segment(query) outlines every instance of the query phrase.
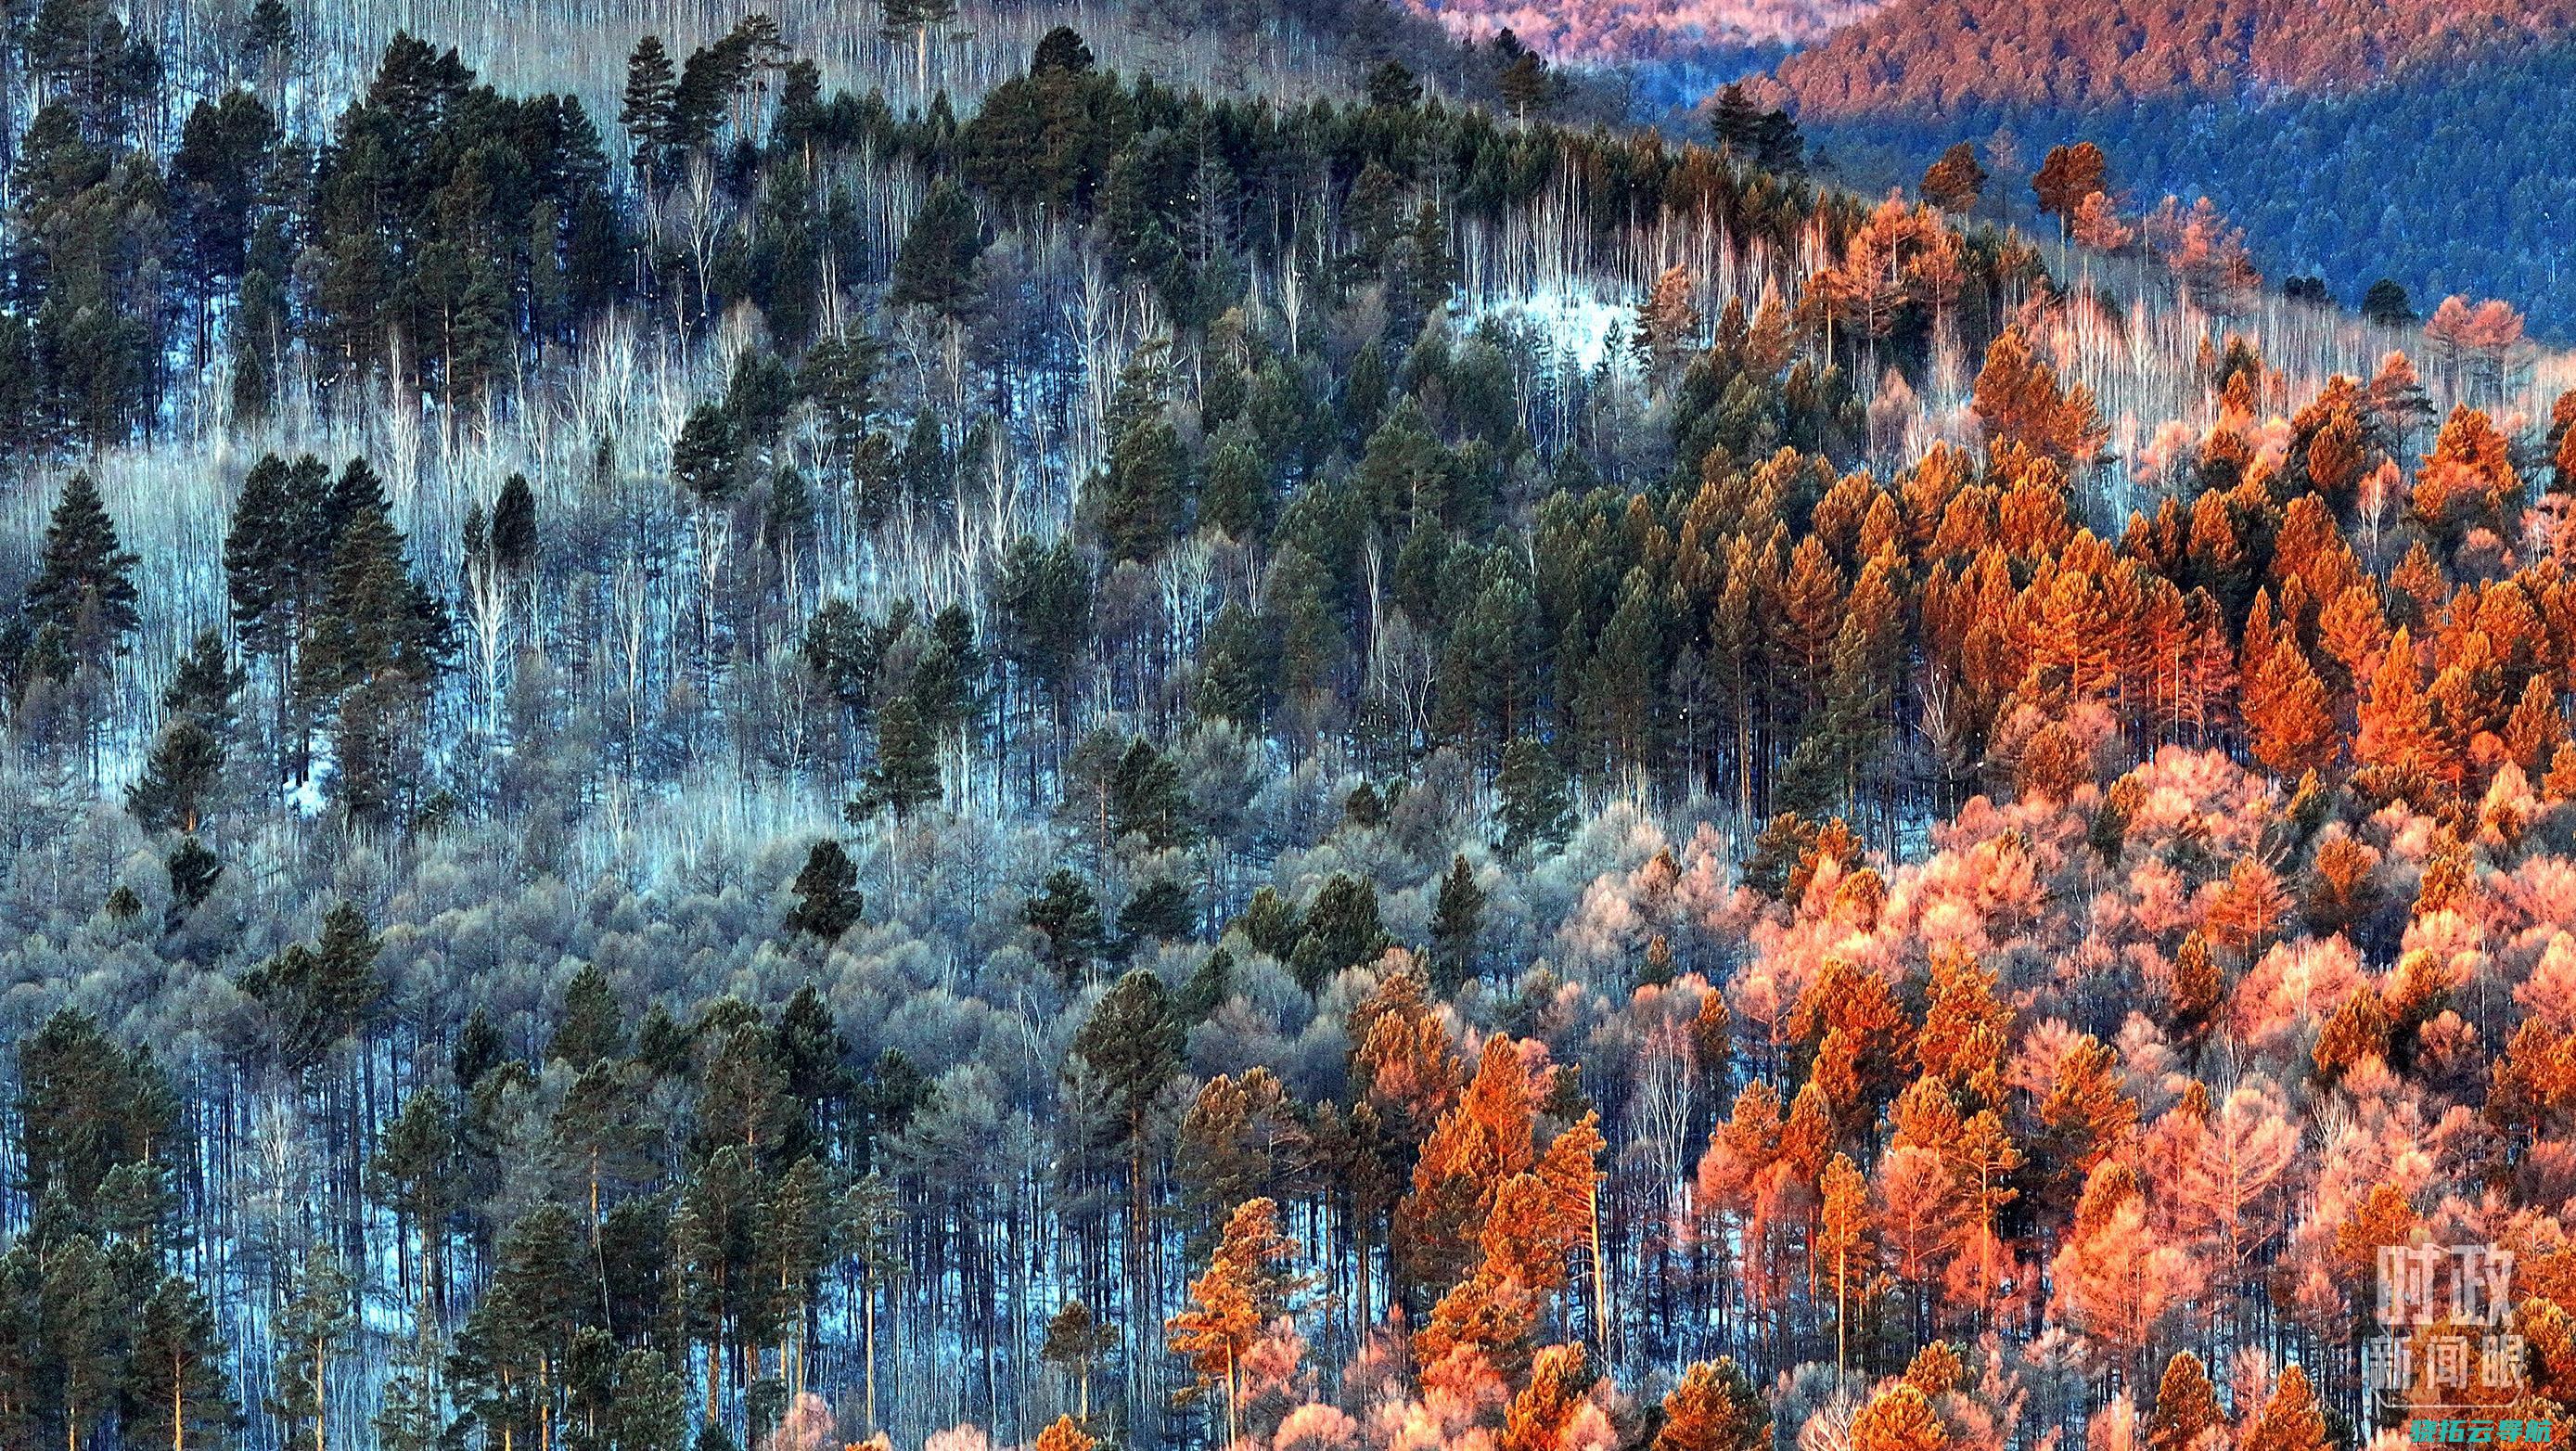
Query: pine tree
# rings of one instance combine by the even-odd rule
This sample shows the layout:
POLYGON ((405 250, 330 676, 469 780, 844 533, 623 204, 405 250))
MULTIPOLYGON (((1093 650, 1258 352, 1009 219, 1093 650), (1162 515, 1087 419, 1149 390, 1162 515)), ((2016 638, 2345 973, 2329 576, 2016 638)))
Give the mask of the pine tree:
POLYGON ((536 505, 531 485, 524 474, 513 472, 505 481, 494 504, 489 527, 490 552, 503 571, 516 575, 525 575, 534 567, 538 542, 536 505))
POLYGON ((332 908, 314 945, 293 944, 242 977, 241 989, 267 1011, 269 1048, 288 1071, 301 1073, 319 1064, 336 1046, 361 1030, 373 1014, 385 986, 374 967, 378 944, 365 918, 353 904, 343 902, 332 908))
POLYGON ((1852 1417, 1849 1435, 1851 1451, 1942 1451, 1949 1441, 1946 1427, 1921 1389, 1901 1381, 1877 1394, 1852 1417))
POLYGON ((224 868, 221 859, 194 835, 183 838, 171 851, 165 864, 171 890, 171 901, 164 925, 165 932, 176 932, 208 898, 224 868))
POLYGON ((1181 522, 1181 487, 1186 458, 1162 403, 1158 367, 1147 358, 1130 364, 1121 379, 1113 409, 1106 467, 1095 486, 1099 530, 1112 560, 1149 561, 1164 550, 1181 522))
POLYGON ((235 698, 244 683, 244 673, 231 663, 218 632, 210 629, 200 632, 179 665, 162 697, 163 710, 173 719, 189 719, 220 740, 229 736, 235 724, 235 698))
POLYGON ((628 1047, 622 1012, 609 979, 595 962, 585 961, 565 988, 561 1020, 545 1051, 547 1059, 564 1061, 577 1070, 586 1070, 601 1062, 624 1057, 628 1047))
POLYGON ((49 1351, 67 1451, 80 1451, 86 1433, 106 1424, 125 1363, 128 1311, 110 1260, 94 1239, 78 1234, 51 1246, 45 1258, 37 1306, 38 1320, 49 1351))
POLYGON ((1920 188, 1923 199, 1946 212, 1964 213, 1972 209, 1981 196, 1988 179, 1987 173, 1978 160, 1972 143, 1964 141, 1952 144, 1924 173, 1920 188))
POLYGON ((1508 855, 1518 856, 1539 846, 1560 844, 1570 828, 1571 804, 1562 774, 1542 744, 1528 735, 1515 738, 1505 750, 1496 788, 1500 798, 1497 815, 1503 830, 1502 850, 1508 855))
POLYGON ((131 575, 141 558, 124 548, 94 482, 86 472, 74 474, 53 511, 38 557, 38 573, 25 592, 26 610, 32 628, 57 628, 83 663, 102 666, 109 655, 122 652, 124 639, 139 627, 138 592, 131 575))
POLYGON ((1730 1357, 1695 1363, 1687 1368, 1663 1401, 1664 1421, 1653 1440, 1652 1451, 1761 1451, 1771 1443, 1771 1415, 1768 1403, 1730 1357))
POLYGON ((143 775, 128 788, 127 808, 148 831, 174 830, 193 836, 199 829, 204 811, 219 788, 226 757, 221 740, 194 719, 182 716, 165 729, 154 743, 143 775))
POLYGON ((2246 1429, 2239 1443, 2239 1451, 2324 1451, 2329 1445, 2325 1419, 2303 1367, 2294 1363, 2284 1368, 2258 1418, 2246 1429))
POLYGON ((1870 1208, 1868 1183, 1848 1156, 1837 1152, 1826 1169, 1820 1185, 1822 1204, 1818 1220, 1817 1257, 1829 1270, 1835 1288, 1838 1373, 1846 1360, 1849 1309, 1856 1290, 1865 1296, 1873 1279, 1875 1222, 1870 1208))
POLYGON ((920 806, 938 801, 943 791, 933 728, 909 690, 888 703, 879 713, 877 761, 864 773, 861 790, 845 809, 845 817, 853 824, 864 824, 882 811, 892 813, 899 822, 908 820, 920 806))
POLYGON ((2094 193, 2108 191, 2107 161, 2099 146, 2089 141, 2053 147, 2047 152, 2038 171, 2033 175, 2032 185, 2041 213, 2060 217, 2062 226, 2071 220, 2084 198, 2094 193))
POLYGON ((1122 951, 1131 956, 1157 942, 1181 940, 1193 934, 1198 918, 1187 885, 1172 876, 1156 876, 1138 888, 1118 913, 1118 930, 1122 951))
POLYGON ((1390 943, 1381 919, 1375 886, 1345 873, 1336 873, 1320 890, 1305 915, 1303 927, 1287 964, 1301 985, 1314 992, 1344 970, 1374 962, 1390 943))
POLYGON ((1164 1089, 1183 1068, 1184 1027, 1173 1013, 1163 982, 1150 971, 1132 968, 1105 993, 1074 1037, 1070 1053, 1104 1101, 1102 1107, 1110 1145, 1124 1151, 1129 1192, 1127 1233, 1130 1250, 1141 1246, 1147 1233, 1148 1188, 1145 1158, 1151 1143, 1151 1115, 1164 1089))
POLYGON ((668 153, 675 140, 675 78, 672 63, 660 37, 648 34, 639 40, 630 55, 619 122, 630 133, 630 160, 649 195, 656 179, 670 166, 668 153))
POLYGON ((811 934, 827 944, 837 943, 860 919, 865 898, 856 890, 857 869, 837 839, 828 838, 815 842, 792 887, 798 901, 788 912, 785 924, 788 931, 811 934))
POLYGON ((1166 1322, 1171 1351, 1186 1358, 1203 1383, 1223 1387, 1228 1447, 1235 1445, 1239 1435, 1238 1374, 1243 1357, 1262 1330, 1284 1310, 1291 1280, 1282 1267, 1294 1248, 1280 1230, 1277 1205, 1268 1198, 1256 1198, 1241 1205, 1231 1214, 1209 1268, 1190 1287, 1190 1308, 1166 1322))
POLYGON ((2187 1350, 2175 1353, 2166 1364, 2147 1423, 2147 1441, 2150 1451, 2190 1451, 2206 1432, 2225 1425, 2226 1420, 2215 1389, 2198 1357, 2187 1350))
POLYGON ((277 1318, 273 1339, 278 1349, 268 1409, 282 1421, 289 1438, 303 1438, 313 1451, 331 1451, 333 1370, 343 1355, 355 1323, 352 1303, 355 1283, 329 1251, 309 1247, 299 1267, 292 1292, 277 1318))
POLYGON ((177 1122, 178 1104, 148 1049, 126 1049, 105 1037, 95 1020, 74 1008, 55 1011, 17 1050, 19 1086, 15 1104, 24 1188, 30 1202, 40 1204, 57 1195, 77 1216, 89 1213, 100 1187, 118 1167, 146 1161, 155 1145, 166 1142, 177 1122))
POLYGON ((186 1280, 173 1275, 161 1281, 142 1308, 127 1366, 121 1424, 130 1445, 167 1445, 171 1451, 219 1451, 231 1443, 238 1412, 224 1363, 225 1348, 212 1310, 203 1295, 186 1280))
POLYGON ((1069 869, 1058 868, 1042 884, 1039 894, 1026 900, 1021 919, 1046 937, 1046 959, 1062 981, 1070 985, 1087 978, 1092 963, 1106 951, 1107 942, 1097 898, 1087 883, 1069 869))
POLYGON ((1076 1388, 1078 1420, 1086 1424, 1090 1420, 1090 1385, 1092 1364, 1117 1346, 1116 1329, 1100 1321, 1081 1299, 1068 1299, 1048 1321, 1041 1347, 1041 1358, 1067 1376, 1076 1388))
POLYGON ((977 306, 980 289, 976 271, 987 242, 974 202, 954 183, 944 179, 933 186, 906 233, 893 264, 889 301, 898 306, 920 306, 949 321, 964 321, 977 306))
POLYGON ((1436 898, 1431 927, 1431 964, 1433 989, 1447 998, 1476 972, 1482 911, 1486 897, 1463 853, 1458 853, 1443 878, 1436 898))

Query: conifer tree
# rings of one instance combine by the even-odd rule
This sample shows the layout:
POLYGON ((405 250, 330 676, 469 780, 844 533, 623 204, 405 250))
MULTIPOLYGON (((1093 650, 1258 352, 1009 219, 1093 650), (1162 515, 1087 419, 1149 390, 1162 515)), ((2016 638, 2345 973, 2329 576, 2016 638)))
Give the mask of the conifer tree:
POLYGON ((136 605, 139 595, 131 574, 141 559, 125 549, 94 482, 86 472, 74 474, 53 511, 37 560, 38 573, 26 589, 26 609, 32 627, 58 629, 84 664, 103 665, 109 655, 122 652, 124 639, 140 625, 136 605))
POLYGON ((675 72, 661 37, 647 34, 638 41, 630 55, 619 122, 630 134, 630 161, 648 195, 669 166, 669 151, 675 141, 675 72))
POLYGON ((175 720, 155 741, 143 775, 128 787, 127 804, 137 821, 151 831, 174 830, 191 836, 198 831, 204 811, 219 788, 226 755, 219 739, 195 719, 183 716, 175 720))
POLYGON ((212 1310, 203 1295, 186 1280, 173 1275, 162 1280, 142 1307, 127 1366, 121 1425, 131 1445, 167 1445, 171 1451, 218 1451, 231 1444, 238 1412, 224 1363, 225 1348, 212 1310))
POLYGON ((1695 1363, 1686 1369, 1663 1401, 1664 1420, 1653 1441, 1653 1451, 1761 1451, 1771 1440, 1771 1413, 1767 1402, 1730 1357, 1695 1363))
POLYGON ((1023 905, 1023 921, 1046 937, 1046 958, 1061 980, 1071 985, 1087 976, 1091 963, 1106 950, 1106 937, 1097 898, 1087 883, 1069 869, 1059 868, 1045 879, 1040 892, 1023 905))
POLYGON ((877 761, 864 773, 861 790, 845 809, 845 817, 854 824, 863 824, 882 812, 891 812, 898 822, 908 820, 920 806, 937 801, 943 792, 934 729, 910 690, 891 700, 878 714, 877 761))
POLYGON ((171 890, 171 902, 164 923, 164 932, 176 932, 207 899, 224 868, 221 859, 195 836, 186 836, 172 849, 165 864, 171 890))
POLYGON ((1539 846, 1560 844, 1570 825, 1571 805, 1561 771, 1540 742, 1529 736, 1516 737, 1505 750, 1496 788, 1500 799, 1497 812, 1503 831, 1502 848, 1507 855, 1518 856, 1539 846))
POLYGON ((1078 1422, 1090 1422, 1090 1396, 1091 1367, 1098 1358, 1115 1348, 1116 1336, 1112 1328, 1102 1323, 1082 1300, 1076 1298, 1065 1301, 1047 1323, 1040 1355, 1075 1384, 1078 1422))
MULTIPOLYGON (((979 294, 978 265, 987 244, 974 202, 954 183, 943 179, 933 185, 905 235, 894 262, 889 300, 896 306, 922 306, 945 320, 962 321, 977 307, 979 294)), ((950 3, 954 0, 928 0, 932 3, 950 3)), ((917 5, 925 0, 903 0, 917 5)))
POLYGON ((1948 1431, 1923 1392, 1911 1384, 1899 1382, 1875 1395, 1852 1419, 1848 1440, 1853 1451, 1942 1451, 1949 1443, 1948 1431))
POLYGON ((1230 1449, 1239 1438, 1238 1378, 1241 1362, 1256 1336, 1283 1310, 1291 1281, 1282 1266, 1294 1249, 1280 1229, 1277 1205, 1265 1197, 1241 1204, 1230 1216, 1209 1267, 1190 1287, 1190 1308, 1167 1322, 1170 1349, 1187 1359, 1202 1382, 1221 1386, 1225 1401, 1227 1444, 1230 1449))
POLYGON ((785 925, 788 931, 810 934, 827 944, 835 943, 860 920, 864 899, 856 889, 857 868, 836 839, 827 838, 815 842, 791 889, 799 899, 788 912, 785 925))
POLYGON ((1432 918, 1431 966, 1433 988, 1444 996, 1451 996, 1476 971, 1481 917, 1486 895, 1463 853, 1458 853, 1441 881, 1432 918))
POLYGON ((546 1049, 547 1059, 560 1059, 577 1070, 586 1070, 600 1062, 623 1057, 628 1049, 622 1011, 607 976, 595 962, 585 961, 565 988, 562 1017, 546 1049))
POLYGON ((1380 916, 1375 886, 1345 873, 1336 873, 1320 890, 1305 916, 1302 930, 1287 963, 1293 975, 1312 992, 1343 970, 1375 961, 1390 943, 1380 916))
POLYGON ((330 1451, 334 1427, 331 1419, 334 1369, 342 1358, 355 1322, 352 1300, 355 1283, 327 1249, 308 1248, 297 1271, 294 1287, 278 1317, 274 1337, 277 1360, 272 1374, 269 1410, 283 1422, 289 1437, 316 1451, 330 1451))
POLYGON ((2198 1356, 2188 1351, 2176 1352, 2166 1364, 2146 1426, 2149 1451, 2189 1451, 2207 1431, 2224 1426, 2226 1419, 2215 1390, 2198 1356))

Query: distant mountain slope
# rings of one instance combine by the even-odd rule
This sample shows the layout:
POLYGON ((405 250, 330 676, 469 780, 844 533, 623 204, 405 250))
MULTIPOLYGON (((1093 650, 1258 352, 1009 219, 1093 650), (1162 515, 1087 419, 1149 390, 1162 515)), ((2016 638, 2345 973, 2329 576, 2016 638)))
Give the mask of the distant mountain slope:
POLYGON ((1578 63, 1659 63, 1694 60, 1717 53, 1807 44, 1877 12, 1883 0, 1561 0, 1406 0, 1412 9, 1438 21, 1462 38, 1481 40, 1504 28, 1554 59, 1578 63))
POLYGON ((1818 120, 1891 112, 1931 118, 1996 106, 2094 108, 2170 99, 2267 99, 2286 92, 2347 90, 2529 45, 2576 28, 2576 4, 2568 0, 1899 0, 1783 63, 1778 72, 1805 117, 1818 120))
MULTIPOLYGON (((1782 62, 1775 72, 1803 126, 1854 187, 1911 186, 1943 145, 2010 131, 2029 165, 2051 144, 2090 138, 2109 153, 2115 189, 2140 208, 2167 194, 2208 195, 2243 226, 2265 272, 2318 275, 2349 305, 2379 276, 2395 277, 2425 306, 2451 292, 2504 297, 2527 310, 2535 327, 2563 335, 2576 329, 2576 270, 2558 266, 2576 184, 2576 20, 2576 0, 1900 0, 1782 62)), ((2025 181, 2012 179, 2017 206, 2031 203, 2025 181)))

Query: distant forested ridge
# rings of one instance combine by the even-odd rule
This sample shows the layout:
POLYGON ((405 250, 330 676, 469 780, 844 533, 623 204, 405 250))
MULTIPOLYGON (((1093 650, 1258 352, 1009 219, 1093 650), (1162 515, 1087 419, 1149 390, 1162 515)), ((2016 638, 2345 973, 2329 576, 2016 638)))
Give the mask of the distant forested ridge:
POLYGON ((1583 124, 1588 93, 1526 47, 1450 44, 1375 8, 1067 7, 455 12, 467 49, 360 14, 45 0, 8 34, 0 376, 0 1447, 636 1451, 877 1447, 1292 1451, 2320 1451, 2390 1433, 2449 1388, 2370 1392, 2355 1350, 2381 1248, 2423 1242, 2512 1248, 2520 1375, 2477 1392, 2500 1418, 2561 1421, 2576 1396, 2576 1258, 2562 1222, 2576 1131, 2575 364, 2529 342, 2506 300, 2347 313, 2263 282, 2214 209, 2123 207, 2099 150, 2043 154, 2036 233, 2012 226, 1973 147, 1883 201, 1820 183, 1792 118, 1734 96, 1709 147, 1583 124), (615 82, 566 45, 560 85, 498 86, 585 32, 624 54, 615 82))
POLYGON ((2331 7, 2247 4, 2176 10, 2108 3, 2057 5, 1899 3, 1779 65, 1795 111, 1856 182, 1908 181, 1951 142, 2009 135, 2025 153, 2081 138, 2098 142, 2116 159, 2120 183, 2142 207, 2163 194, 2208 195, 2242 224, 2267 270, 2322 276, 2335 296, 2356 307, 2372 280, 2389 276, 2425 297, 2455 292, 2511 297, 2552 333, 2563 333, 2576 309, 2549 238, 2575 187, 2566 142, 2569 15, 2551 6, 2364 5, 2348 15, 2331 7))

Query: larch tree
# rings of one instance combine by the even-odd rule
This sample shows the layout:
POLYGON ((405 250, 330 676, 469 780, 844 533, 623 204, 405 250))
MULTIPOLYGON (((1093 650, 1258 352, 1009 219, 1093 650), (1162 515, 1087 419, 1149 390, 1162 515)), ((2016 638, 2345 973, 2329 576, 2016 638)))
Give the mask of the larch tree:
POLYGON ((1168 1320, 1166 1328, 1172 1351, 1186 1359, 1203 1382, 1219 1384, 1225 1397, 1227 1446, 1234 1447, 1239 1433, 1238 1375, 1242 1360, 1257 1336, 1284 1311, 1294 1282, 1284 1266, 1294 1248, 1280 1231, 1277 1204, 1266 1198, 1245 1202, 1230 1216, 1209 1267, 1190 1287, 1190 1308, 1168 1320))

